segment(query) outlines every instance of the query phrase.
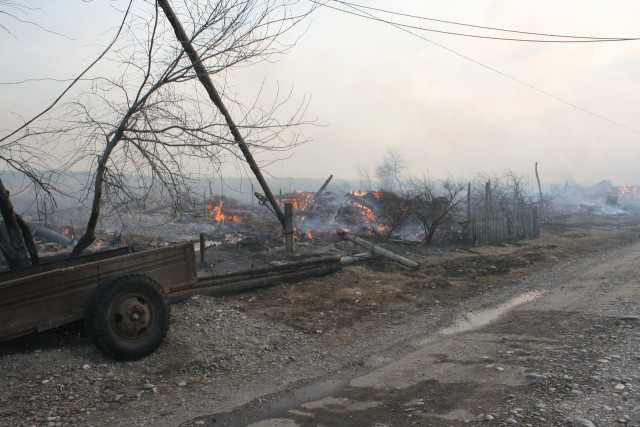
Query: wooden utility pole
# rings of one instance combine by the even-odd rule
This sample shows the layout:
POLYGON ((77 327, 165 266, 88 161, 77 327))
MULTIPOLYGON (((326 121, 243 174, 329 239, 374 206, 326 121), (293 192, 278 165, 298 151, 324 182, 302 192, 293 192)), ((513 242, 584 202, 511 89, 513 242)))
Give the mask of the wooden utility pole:
POLYGON ((471 219, 471 183, 468 183, 467 192, 467 222, 470 223, 471 219))
POLYGON ((488 180, 485 185, 485 209, 487 216, 491 211, 491 180, 488 180))
POLYGON ((541 206, 543 202, 543 198, 541 188, 540 180, 538 170, 538 162, 535 162, 535 172, 537 183, 539 194, 539 202, 541 206))
POLYGON ((284 215, 263 176, 244 139, 217 91, 214 86, 209 74, 198 53, 192 44, 177 16, 171 7, 168 0, 158 0, 158 4, 162 9, 164 13, 174 30, 176 37, 181 44, 184 50, 191 62, 199 80, 204 87, 213 103, 224 117, 237 145, 238 145, 251 169, 259 182, 279 221, 284 226, 284 215))

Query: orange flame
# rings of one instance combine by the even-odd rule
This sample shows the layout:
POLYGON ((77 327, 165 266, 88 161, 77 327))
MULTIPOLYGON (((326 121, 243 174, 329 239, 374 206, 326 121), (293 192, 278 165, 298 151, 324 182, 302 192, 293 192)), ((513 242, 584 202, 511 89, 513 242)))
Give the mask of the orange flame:
POLYGON ((638 185, 635 185, 631 186, 624 186, 619 188, 619 195, 632 194, 638 194, 639 192, 638 185))
POLYGON ((352 204, 359 209, 361 215, 372 221, 376 221, 376 217, 373 211, 369 208, 355 201, 352 201, 352 204))
POLYGON ((299 190, 293 190, 293 194, 294 196, 288 199, 286 199, 292 203, 294 209, 298 211, 305 211, 312 205, 314 193, 309 193, 303 192, 299 190))
POLYGON ((217 222, 224 221, 240 222, 241 220, 239 216, 233 215, 227 215, 222 212, 222 208, 224 204, 223 200, 220 200, 218 204, 214 205, 213 200, 208 203, 209 217, 215 219, 213 220, 217 222))

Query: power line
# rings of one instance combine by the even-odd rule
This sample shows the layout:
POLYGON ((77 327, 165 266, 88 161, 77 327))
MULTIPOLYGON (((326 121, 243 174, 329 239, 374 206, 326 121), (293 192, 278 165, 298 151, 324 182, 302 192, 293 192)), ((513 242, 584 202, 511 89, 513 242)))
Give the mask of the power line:
MULTIPOLYGON (((569 101, 565 100, 542 89, 536 87, 524 81, 503 72, 441 44, 433 41, 419 34, 413 32, 401 25, 387 21, 378 19, 374 16, 367 12, 361 12, 367 14, 369 19, 373 19, 390 25, 402 31, 419 38, 425 41, 450 52, 466 60, 474 63, 493 72, 549 97, 583 112, 635 133, 640 134, 640 130, 636 129, 615 121, 597 113, 595 113, 569 101)), ((333 8, 323 3, 322 6, 333 8)), ((357 8, 354 5, 348 7, 357 8)), ((358 16, 363 16, 358 14, 352 14, 358 16)))
MULTIPOLYGON (((336 2, 348 7, 354 8, 357 12, 350 11, 323 3, 323 6, 340 12, 383 23, 407 29, 425 31, 455 36, 493 40, 538 43, 594 43, 611 42, 634 41, 640 40, 640 38, 597 38, 577 37, 568 39, 573 36, 561 36, 566 38, 558 40, 548 39, 534 39, 514 38, 462 33, 440 30, 412 25, 386 20, 359 9, 361 6, 336 0, 336 2)), ((526 34, 536 34, 534 33, 523 33, 526 34)))
POLYGON ((492 27, 476 25, 438 19, 403 13, 361 5, 357 5, 349 2, 338 0, 335 1, 344 5, 362 9, 372 10, 389 14, 417 19, 468 27, 496 31, 530 35, 535 35, 548 37, 563 38, 584 39, 608 41, 622 41, 639 40, 640 38, 630 37, 604 37, 582 36, 567 35, 544 33, 530 32, 492 27))

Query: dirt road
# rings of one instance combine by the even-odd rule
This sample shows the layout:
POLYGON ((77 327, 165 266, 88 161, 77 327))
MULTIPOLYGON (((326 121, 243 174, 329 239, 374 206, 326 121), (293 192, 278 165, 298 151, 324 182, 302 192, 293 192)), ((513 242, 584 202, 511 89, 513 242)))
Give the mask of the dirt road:
MULTIPOLYGON (((459 319, 455 326, 434 332, 420 332, 422 321, 427 326, 430 319, 418 316, 409 326, 415 335, 389 348, 358 356, 362 363, 316 382, 242 406, 233 412, 202 417, 190 421, 184 425, 314 426, 319 425, 395 426, 413 425, 434 426, 490 425, 561 426, 640 426, 640 281, 638 277, 640 262, 640 244, 634 244, 526 279, 512 287, 514 294, 499 306, 473 312, 459 319)), ((498 294, 485 296, 499 298, 498 294)))

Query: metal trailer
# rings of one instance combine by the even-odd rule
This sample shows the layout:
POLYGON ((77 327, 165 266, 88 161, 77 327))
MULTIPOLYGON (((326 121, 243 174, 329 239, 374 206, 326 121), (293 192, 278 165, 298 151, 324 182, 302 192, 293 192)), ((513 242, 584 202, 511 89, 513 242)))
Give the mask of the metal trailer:
POLYGON ((112 250, 60 261, 0 273, 0 342, 34 332, 39 332, 84 319, 92 342, 106 355, 119 360, 135 360, 149 355, 161 344, 168 330, 170 314, 168 295, 174 289, 183 288, 196 282, 197 276, 193 244, 185 244, 135 253, 130 247, 112 250))

